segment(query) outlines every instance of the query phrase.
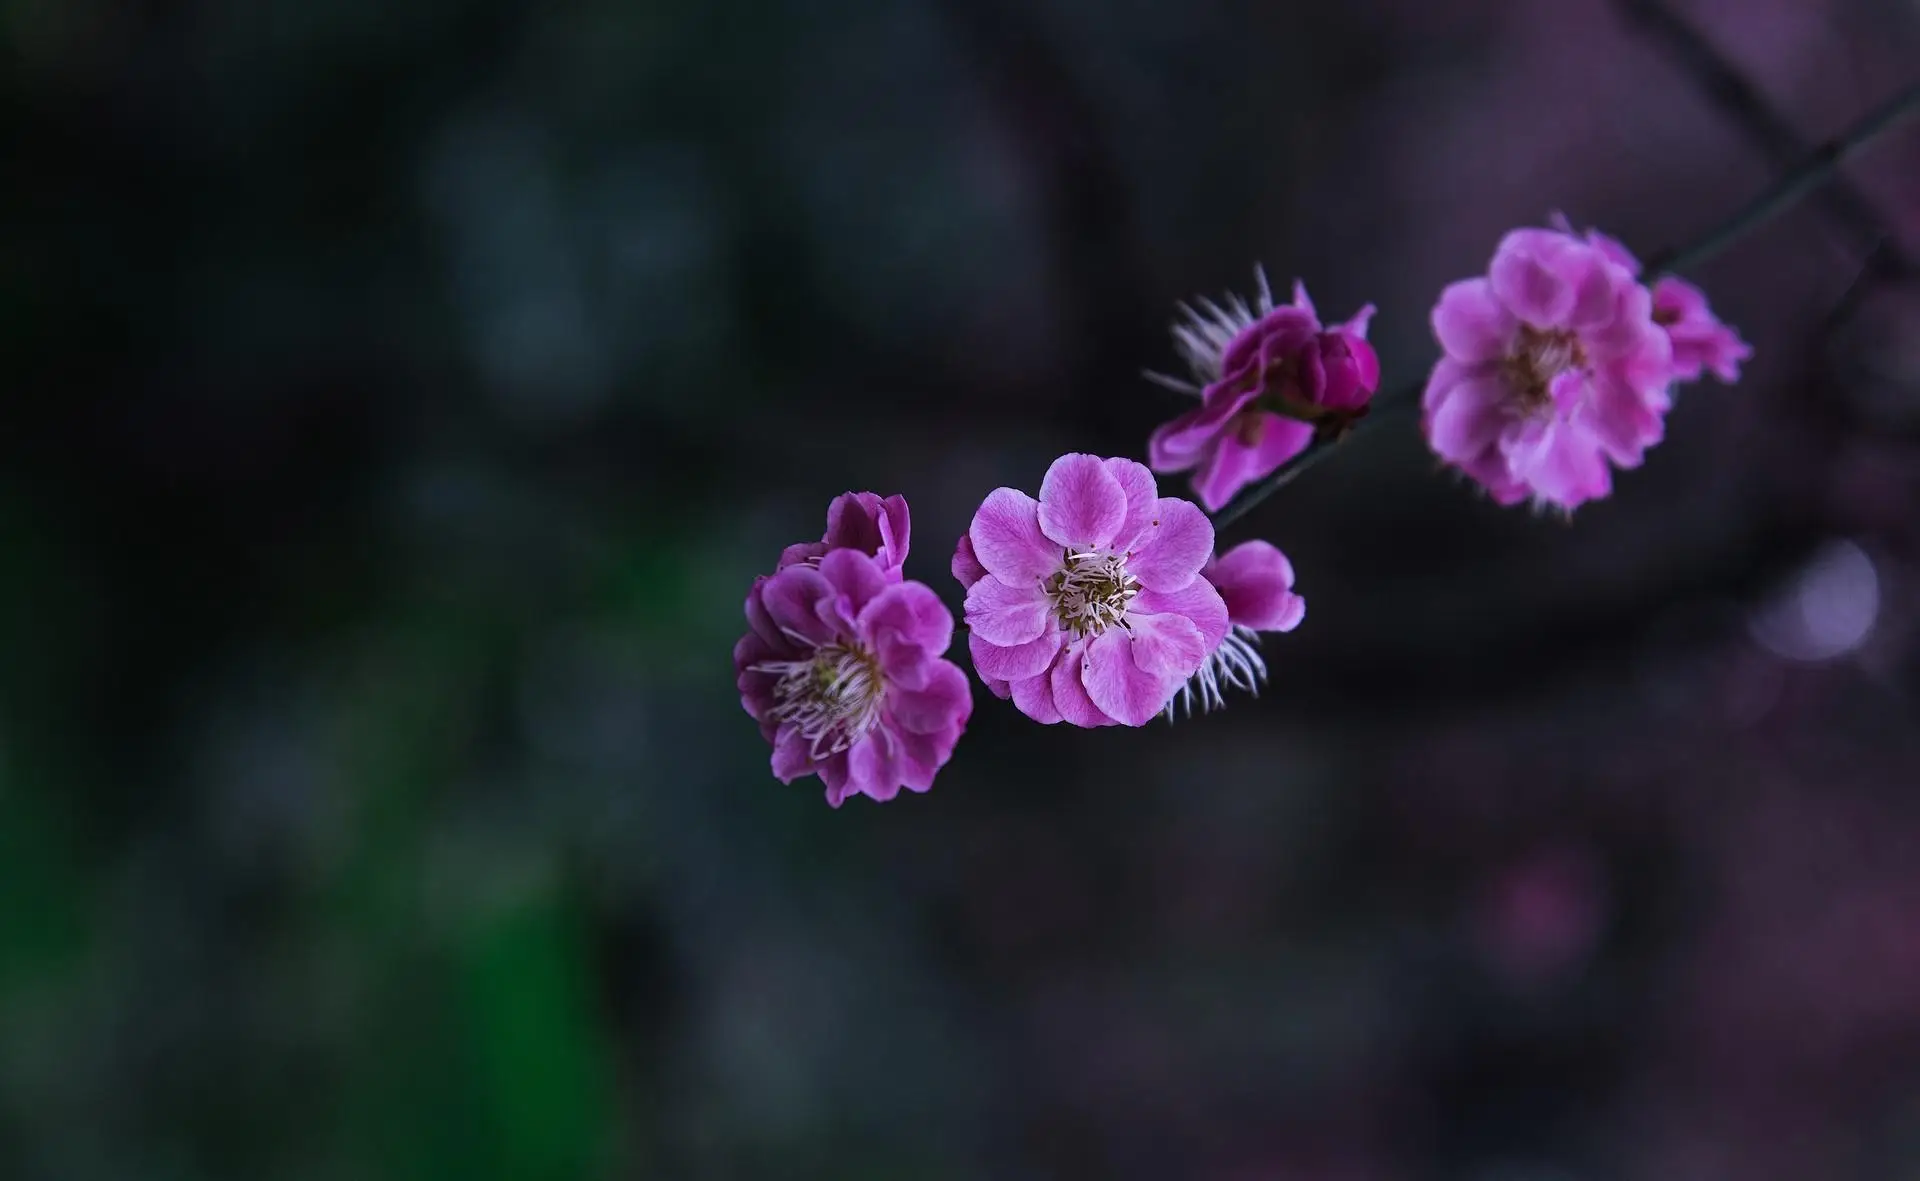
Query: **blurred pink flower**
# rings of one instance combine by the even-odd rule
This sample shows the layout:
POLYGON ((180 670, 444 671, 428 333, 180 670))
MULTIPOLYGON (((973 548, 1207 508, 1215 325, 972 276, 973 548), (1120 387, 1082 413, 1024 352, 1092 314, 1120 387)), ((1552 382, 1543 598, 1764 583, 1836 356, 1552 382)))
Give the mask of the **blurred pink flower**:
POLYGON ((971 714, 971 695, 962 669, 941 657, 951 642, 953 615, 923 583, 896 580, 881 560, 848 548, 830 550, 814 564, 797 563, 756 581, 744 605, 750 629, 735 647, 734 658, 742 704, 773 746, 772 771, 785 784, 810 773, 820 776, 832 807, 857 793, 885 802, 902 788, 924 792, 950 756, 971 714))
POLYGON ((1671 344, 1675 377, 1686 382, 1700 379, 1704 371, 1711 371, 1723 385, 1739 381, 1740 364, 1752 356, 1752 349, 1731 326, 1724 324, 1712 313, 1705 294, 1695 286, 1673 276, 1661 276, 1653 286, 1653 319, 1666 331, 1671 344))
POLYGON ((1303 597, 1294 592, 1294 569, 1285 555, 1272 544, 1255 539, 1209 559, 1201 574, 1220 594, 1228 613, 1229 629, 1198 672, 1181 688, 1165 709, 1170 721, 1177 706, 1182 706, 1190 713, 1224 707, 1224 690, 1232 687, 1256 694, 1268 671, 1258 649, 1260 631, 1289 632, 1303 620, 1306 607, 1303 597))
POLYGON ((1193 486, 1209 512, 1222 508, 1243 487, 1264 477, 1307 448, 1316 435, 1337 435, 1365 414, 1379 381, 1379 360, 1364 337, 1373 311, 1371 304, 1343 324, 1324 329, 1302 284, 1295 283, 1293 304, 1275 308, 1264 274, 1257 271, 1260 288, 1254 307, 1231 295, 1224 308, 1202 298, 1199 311, 1182 305, 1185 322, 1174 327, 1177 346, 1192 373, 1193 381, 1149 373, 1161 385, 1201 397, 1201 406, 1159 427, 1149 439, 1149 460, 1155 472, 1174 473, 1198 467, 1193 486))
POLYGON ((906 499, 898 494, 883 498, 872 492, 848 492, 834 498, 829 505, 826 532, 821 541, 799 543, 787 547, 780 557, 777 570, 798 564, 818 565, 821 558, 832 549, 849 548, 878 559, 891 581, 902 579, 910 541, 910 516, 906 499))
POLYGON ((1425 389, 1423 429, 1434 452, 1481 484, 1502 505, 1529 499, 1569 511, 1612 490, 1609 465, 1634 467, 1662 436, 1673 374, 1670 343, 1653 320, 1651 296, 1627 268, 1596 246, 1560 230, 1520 229, 1505 235, 1492 260, 1487 277, 1458 281, 1445 288, 1432 314, 1432 326, 1444 353, 1425 389))
POLYGON ((1043 480, 1038 500, 1005 486, 991 493, 974 516, 965 546, 955 554, 954 573, 968 586, 965 615, 976 670, 989 683, 1004 681, 1017 708, 1036 721, 1084 726, 1143 725, 1161 711, 1176 690, 1199 669, 1227 631, 1227 612, 1219 594, 1199 573, 1213 547, 1213 527, 1198 507, 1184 500, 1159 497, 1152 474, 1138 462, 1071 453, 1054 461, 1043 480))
POLYGON ((1543 985, 1580 967, 1597 946, 1606 916, 1607 893, 1601 868, 1590 854, 1576 849, 1545 849, 1534 852, 1496 877, 1484 891, 1474 915, 1475 935, 1489 966, 1510 984, 1524 988, 1543 985))
MULTIPOLYGON (((1725 385, 1739 381, 1740 364, 1752 356, 1752 347, 1742 340, 1736 330, 1716 318, 1702 289, 1675 276, 1662 274, 1652 285, 1652 320, 1666 332, 1671 345, 1674 378, 1679 381, 1696 381, 1709 370, 1725 385)), ((1642 263, 1621 242, 1590 228, 1585 239, 1636 277, 1642 273, 1642 263)), ((1568 233, 1573 232, 1563 216, 1556 215, 1556 225, 1568 233)))

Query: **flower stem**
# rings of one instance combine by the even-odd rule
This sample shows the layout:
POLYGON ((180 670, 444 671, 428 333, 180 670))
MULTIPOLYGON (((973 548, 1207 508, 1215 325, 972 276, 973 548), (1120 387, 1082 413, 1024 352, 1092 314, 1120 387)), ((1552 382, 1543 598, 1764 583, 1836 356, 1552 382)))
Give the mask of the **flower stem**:
POLYGON ((1915 83, 1892 97, 1839 136, 1815 148, 1801 163, 1731 216, 1688 246, 1664 252, 1648 262, 1647 271, 1654 273, 1678 272, 1707 261, 1748 234, 1783 213, 1832 178, 1842 163, 1868 142, 1920 112, 1920 83, 1915 83))
MULTIPOLYGON (((1711 259, 1779 215, 1833 178, 1841 164, 1863 146, 1907 119, 1920 114, 1920 82, 1901 91, 1838 136, 1816 147, 1805 159, 1743 207, 1687 245, 1659 253, 1646 265, 1647 274, 1672 273, 1689 269, 1711 259)), ((1417 409, 1425 386, 1424 378, 1373 400, 1372 412, 1343 438, 1317 442, 1210 516, 1216 530, 1225 528, 1334 451, 1341 443, 1378 424, 1417 409)))

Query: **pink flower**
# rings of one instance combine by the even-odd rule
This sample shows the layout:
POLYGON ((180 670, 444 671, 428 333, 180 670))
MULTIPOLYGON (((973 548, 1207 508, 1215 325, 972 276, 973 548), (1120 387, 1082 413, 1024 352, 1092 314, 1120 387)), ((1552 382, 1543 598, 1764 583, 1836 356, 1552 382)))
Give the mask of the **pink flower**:
POLYGON ((801 563, 817 566, 824 555, 832 549, 850 548, 878 559, 891 580, 898 581, 902 578, 910 540, 910 516, 906 500, 898 494, 883 499, 873 492, 847 492, 833 499, 829 504, 826 533, 821 541, 800 543, 787 547, 779 559, 778 569, 801 563))
POLYGON ((1038 501, 1015 489, 1002 487, 985 498, 954 561, 954 573, 968 587, 965 615, 975 669, 997 694, 1000 681, 1019 710, 1041 723, 1068 722, 1077 726, 1143 725, 1162 710, 1177 689, 1202 666, 1228 629, 1227 610, 1218 592, 1199 573, 1213 547, 1213 527, 1198 507, 1184 500, 1158 497, 1153 475, 1138 462, 1071 453, 1054 461, 1043 478, 1038 501))
POLYGON ((1611 492, 1609 465, 1634 467, 1662 436, 1673 374, 1670 343, 1652 319, 1651 296, 1630 271, 1597 246, 1559 230, 1521 229, 1506 234, 1492 260, 1488 276, 1449 284, 1432 313, 1432 326, 1444 352, 1425 389, 1423 431, 1436 454, 1483 485, 1499 504, 1527 499, 1568 510, 1611 492))
MULTIPOLYGON (((1677 277, 1663 274, 1652 285, 1652 315, 1654 322, 1665 330, 1671 345, 1674 378, 1681 381, 1697 381, 1710 370, 1723 385, 1738 382, 1740 364, 1752 356, 1752 347, 1742 340, 1736 330, 1716 318, 1702 289, 1677 277)), ((1621 242, 1590 228, 1585 234, 1586 240, 1637 277, 1643 272, 1641 263, 1621 242)), ((1556 225, 1567 233, 1573 232, 1563 216, 1556 215, 1556 225)))
POLYGON ((797 563, 756 581, 744 605, 751 630, 735 646, 734 657, 742 703, 773 747, 772 773, 784 783, 814 773, 825 783, 827 802, 837 808, 849 795, 864 794, 879 802, 892 799, 902 787, 923 793, 949 758, 972 710, 971 695, 962 669, 941 657, 951 642, 954 618, 930 588, 915 581, 895 581, 882 561, 847 547, 828 551, 813 565, 797 563))
MULTIPOLYGON (((966 590, 971 590, 974 584, 987 577, 987 573, 974 552, 970 536, 962 533, 951 561, 951 572, 966 590)), ((1006 680, 981 674, 981 680, 994 695, 1004 700, 1011 696, 1011 685, 1006 680)))
POLYGON ((1201 397, 1201 406, 1156 429, 1149 442, 1149 458, 1154 471, 1172 473, 1198 467, 1193 486, 1210 512, 1224 507, 1241 488, 1268 475, 1309 446, 1316 436, 1338 436, 1365 414, 1379 381, 1379 360, 1365 338, 1373 309, 1370 304, 1345 323, 1324 329, 1302 284, 1296 283, 1292 305, 1275 308, 1263 273, 1258 272, 1260 291, 1254 308, 1232 295, 1224 308, 1202 298, 1200 312, 1182 305, 1186 322, 1174 326, 1175 342, 1195 378, 1191 382, 1156 374, 1147 375, 1164 386, 1201 397))
POLYGON ((1653 286, 1653 321, 1666 330, 1671 346, 1675 378, 1685 381, 1698 380, 1709 369, 1723 385, 1739 381, 1740 364, 1752 356, 1752 349, 1731 326, 1724 324, 1712 313, 1705 294, 1697 287, 1674 276, 1661 276, 1653 286))
POLYGON ((1200 670, 1178 692, 1165 709, 1170 721, 1177 705, 1184 705, 1189 715, 1225 706, 1224 689, 1235 688, 1257 694, 1268 673, 1258 649, 1260 632, 1291 632, 1305 617, 1305 599, 1294 592, 1294 571, 1287 557, 1269 542, 1251 540, 1207 561, 1201 575, 1217 589, 1227 609, 1229 628, 1200 670))

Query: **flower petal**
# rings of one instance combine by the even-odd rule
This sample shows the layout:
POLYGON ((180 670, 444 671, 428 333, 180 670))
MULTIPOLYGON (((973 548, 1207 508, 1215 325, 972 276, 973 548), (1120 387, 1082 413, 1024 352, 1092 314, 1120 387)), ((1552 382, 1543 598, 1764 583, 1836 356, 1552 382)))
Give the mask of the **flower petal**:
POLYGON ((777 634, 788 637, 799 636, 808 644, 817 645, 831 642, 836 636, 835 628, 822 619, 817 609, 835 597, 835 589, 818 569, 804 565, 788 567, 767 579, 758 586, 760 603, 777 634))
POLYGON ((819 572, 836 592, 850 600, 851 614, 855 616, 870 602, 888 588, 890 581, 881 562, 870 556, 853 549, 836 549, 822 556, 819 572))
POLYGON ((876 725, 848 749, 848 791, 861 793, 881 803, 895 798, 902 784, 903 774, 899 762, 899 747, 892 733, 884 725, 876 725))
POLYGON ((1624 378, 1610 369, 1604 368, 1595 373, 1588 386, 1589 396, 1579 415, 1580 422, 1592 432, 1614 463, 1622 467, 1632 467, 1641 464, 1646 449, 1658 443, 1664 432, 1664 404, 1647 400, 1624 378))
POLYGON ((1315 323, 1318 323, 1317 311, 1301 279, 1296 278, 1293 288, 1292 305, 1314 319, 1315 323))
POLYGON ((1124 523, 1128 507, 1126 491, 1100 458, 1085 453, 1071 453, 1057 458, 1050 466, 1042 482, 1039 499, 1038 521, 1043 535, 1062 546, 1076 552, 1106 548, 1124 523))
POLYGON ((1463 377, 1454 384, 1439 388, 1435 397, 1429 400, 1425 426, 1429 445, 1442 458, 1458 463, 1477 457, 1495 444, 1509 419, 1506 408, 1513 394, 1496 374, 1490 373, 1463 377))
POLYGON ((776 741, 771 758, 771 768, 773 776, 784 784, 806 775, 815 773, 816 767, 808 752, 808 742, 796 733, 790 733, 779 737, 776 741))
POLYGON ((1078 641, 1065 652, 1049 674, 1053 702, 1062 719, 1075 727, 1092 728, 1116 725, 1117 721, 1094 704, 1086 689, 1084 682, 1087 658, 1087 641, 1078 641))
POLYGON ((1031 719, 1045 725, 1056 724, 1062 720, 1062 714, 1055 704, 1049 671, 1034 676, 1011 682, 1012 699, 1017 709, 1031 719))
POLYGON ((1570 510, 1589 500, 1604 497, 1611 491, 1610 471, 1603 457, 1598 439, 1575 423, 1554 419, 1516 424, 1503 441, 1513 474, 1530 488, 1538 499, 1570 510))
POLYGON ((971 715, 972 701, 969 683, 959 666, 948 660, 931 661, 923 689, 911 690, 889 688, 888 707, 899 729, 916 734, 934 734, 966 721, 971 715))
POLYGON ((1108 470, 1120 484, 1127 497, 1127 515, 1110 544, 1115 551, 1129 550, 1141 532, 1147 528, 1159 500, 1156 482, 1152 473, 1146 466, 1133 460, 1122 458, 1110 458, 1104 461, 1108 470))
POLYGON ((828 548, 851 548, 881 559, 883 569, 898 571, 907 558, 910 536, 910 515, 906 500, 899 495, 882 498, 871 492, 848 492, 836 498, 829 504, 826 533, 822 541, 828 548))
POLYGON ((1314 429, 1307 423, 1268 412, 1260 411, 1253 443, 1249 445, 1236 433, 1222 434, 1217 447, 1195 476, 1193 487, 1208 511, 1217 511, 1224 507, 1246 486, 1266 477, 1311 444, 1314 429))
POLYGON ((1009 584, 1037 583, 1060 568, 1062 561, 1061 547, 1047 539, 1039 529, 1039 503, 1019 490, 1002 487, 989 494, 975 514, 969 529, 974 554, 985 570, 1009 584))
POLYGON ((1575 291, 1557 265, 1564 235, 1553 231, 1529 228, 1509 232, 1500 242, 1489 268, 1489 282, 1493 294, 1515 317, 1537 328, 1562 327, 1575 303, 1575 291))
POLYGON ((1170 497, 1157 500, 1155 512, 1127 560, 1126 571, 1148 590, 1177 590, 1191 582, 1211 554, 1215 537, 1212 523, 1197 506, 1188 501, 1170 497))
POLYGON ((1451 282, 1443 291, 1431 314, 1431 325, 1437 340, 1448 357, 1469 364, 1493 360, 1504 355, 1519 323, 1495 295, 1491 283, 1484 277, 1451 282))
POLYGON ((848 752, 842 751, 821 760, 817 766, 817 773, 825 786, 825 795, 830 807, 839 808, 847 796, 854 793, 850 786, 848 767, 848 752))
MULTIPOLYGON (((1130 615, 1129 626, 1133 662, 1140 671, 1162 680, 1184 681, 1201 668, 1211 648, 1193 620, 1182 614, 1168 612, 1149 615, 1130 615)), ((1155 707, 1156 711, 1165 705, 1164 698, 1155 707)))
POLYGON ((993 645, 973 632, 969 638, 969 648, 976 671, 984 679, 1015 681, 1037 675, 1052 663, 1065 641, 1064 634, 1055 626, 1035 639, 1023 644, 1008 646, 993 645))
POLYGON ((928 734, 902 732, 895 735, 899 748, 899 763, 903 785, 909 790, 923 792, 929 790, 936 774, 950 759, 962 729, 957 727, 953 731, 928 734))
POLYGON ((869 642, 887 679, 907 689, 922 688, 934 660, 945 652, 952 638, 953 620, 950 612, 929 587, 917 582, 905 581, 893 585, 867 605, 856 621, 856 631, 869 642))
POLYGON ((1230 627, 1228 610, 1219 590, 1203 575, 1181 590, 1170 592, 1144 591, 1133 600, 1129 614, 1130 625, 1138 617, 1177 615, 1190 620, 1199 630, 1207 652, 1211 652, 1225 637, 1230 627))
POLYGON ((769 576, 756 576, 744 603, 744 613, 751 631, 782 651, 791 649, 791 641, 783 635, 767 611, 764 602, 764 586, 769 576))
POLYGON ((1378 389, 1380 369, 1377 353, 1364 338, 1339 331, 1327 333, 1323 340, 1320 358, 1325 374, 1320 404, 1331 409, 1351 411, 1367 404, 1378 389))
POLYGON ((1182 415, 1156 429, 1149 439, 1149 465, 1155 472, 1172 473, 1192 468, 1206 457, 1228 422, 1255 400, 1259 389, 1247 389, 1236 393, 1216 384, 1210 390, 1200 408, 1182 415))
POLYGON ((1659 279, 1652 292, 1653 307, 1660 314, 1671 342, 1671 353, 1674 376, 1682 380, 1696 380, 1709 370, 1723 383, 1731 384, 1738 381, 1740 364, 1751 357, 1752 349, 1733 328, 1720 321, 1711 310, 1705 295, 1700 289, 1682 280, 1670 276, 1659 279))
MULTIPOLYGON (((1607 259, 1614 264, 1626 270, 1630 276, 1638 276, 1641 269, 1641 262, 1620 241, 1591 228, 1586 234, 1586 240, 1607 259)), ((1570 226, 1564 226, 1567 232, 1572 233, 1570 226)))
POLYGON ((1225 605, 1230 623, 1263 631, 1290 630, 1304 613, 1299 596, 1293 593, 1295 574, 1290 562, 1282 551, 1265 541, 1256 540, 1243 543, 1222 555, 1202 573, 1217 590, 1225 605))
MULTIPOLYGON (((1088 644, 1082 679, 1088 696, 1102 713, 1125 725, 1140 727, 1157 716, 1184 678, 1168 676, 1147 671, 1137 665, 1134 658, 1134 641, 1123 628, 1111 628, 1088 644)), ((1197 629, 1189 622, 1191 646, 1200 647, 1197 629)), ((1163 648, 1154 648, 1153 653, 1164 655, 1163 648)))
POLYGON ((827 543, 820 541, 798 543, 786 546, 776 564, 776 570, 784 569, 792 565, 813 564, 831 548, 827 543))
POLYGON ((980 580, 967 593, 965 604, 966 623, 975 636, 995 645, 1004 647, 1025 644, 1046 632, 1052 616, 1053 604, 1039 584, 1011 585, 994 577, 980 580))
POLYGON ((970 589, 974 583, 987 576, 987 571, 977 558, 969 535, 961 534, 950 564, 951 573, 965 588, 970 589))

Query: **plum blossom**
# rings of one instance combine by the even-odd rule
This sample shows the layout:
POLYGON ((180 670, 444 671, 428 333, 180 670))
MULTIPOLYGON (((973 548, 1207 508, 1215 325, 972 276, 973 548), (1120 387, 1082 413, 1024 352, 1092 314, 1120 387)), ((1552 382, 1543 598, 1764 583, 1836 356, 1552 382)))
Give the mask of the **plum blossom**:
POLYGON ((1198 672, 1172 698, 1164 710, 1169 721, 1174 719, 1176 707, 1184 707, 1189 715, 1223 707, 1225 689, 1234 688, 1256 694, 1267 676, 1267 668, 1259 650, 1260 632, 1291 632, 1305 618, 1305 599, 1294 591, 1294 569, 1284 553, 1266 541, 1248 541, 1208 560, 1201 575, 1217 589, 1228 611, 1229 629, 1198 672))
POLYGON ((1036 721, 1084 726, 1143 725, 1158 714, 1184 682, 1198 671, 1228 631, 1227 609, 1219 594, 1199 573, 1213 549, 1213 526, 1195 504, 1161 496, 1147 467, 1131 460, 1070 453, 1054 461, 1043 479, 1038 500, 1012 488, 998 488, 982 503, 952 564, 957 578, 968 587, 964 615, 976 670, 992 689, 1036 721))
POLYGON ((734 659, 742 704, 773 748, 772 771, 784 784, 811 773, 824 781, 828 803, 837 808, 851 794, 890 801, 902 787, 923 793, 949 758, 971 714, 971 693, 962 669, 942 657, 952 640, 953 616, 931 589, 919 582, 899 580, 883 561, 852 548, 836 548, 817 558, 817 565, 799 561, 755 581, 744 606, 750 629, 734 648, 734 659))
POLYGON ((891 581, 901 581, 910 541, 910 515, 906 499, 898 494, 883 498, 872 492, 848 492, 834 498, 829 504, 826 531, 821 541, 798 543, 787 547, 780 557, 778 570, 797 564, 818 565, 821 558, 832 549, 849 548, 878 559, 891 581))
MULTIPOLYGON (((951 561, 951 572, 964 589, 970 591, 975 583, 988 576, 974 552, 969 534, 961 534, 951 561)), ((980 673, 980 679, 994 695, 1004 700, 1011 697, 1011 687, 1009 681, 980 673)))
MULTIPOLYGON (((1659 275, 1651 285, 1653 321, 1666 332, 1671 346, 1674 379, 1687 382, 1699 380, 1705 372, 1711 371, 1722 384, 1733 384, 1739 380, 1741 363, 1752 357, 1752 350, 1734 328, 1717 319, 1702 289, 1674 275, 1659 275)), ((1642 274, 1642 263, 1619 241, 1591 228, 1585 234, 1586 240, 1636 277, 1642 274)), ((1574 232, 1564 217, 1556 214, 1555 225, 1567 233, 1574 232)))
POLYGON ((1669 337, 1653 320, 1651 295, 1630 270, 1599 247, 1563 231, 1529 228, 1512 231, 1500 242, 1486 276, 1455 282, 1444 290, 1432 314, 1432 327, 1444 353, 1430 376, 1423 398, 1423 432, 1439 457, 1477 481, 1502 505, 1526 500, 1567 511, 1611 492, 1610 465, 1633 468, 1662 436, 1674 372, 1669 337))
POLYGON ((1192 381, 1150 373, 1147 377, 1167 387, 1199 397, 1202 405, 1157 428, 1149 442, 1149 461, 1155 472, 1172 473, 1198 468, 1192 485, 1209 511, 1218 511, 1243 487, 1267 476, 1320 437, 1338 436, 1365 414, 1379 381, 1379 362, 1365 335, 1374 309, 1370 304, 1345 323, 1324 328, 1303 285, 1296 282, 1291 305, 1275 307, 1265 274, 1256 270, 1260 289, 1253 307, 1234 294, 1223 307, 1203 297, 1195 308, 1181 304, 1183 319, 1173 329, 1176 346, 1191 371, 1192 381))

